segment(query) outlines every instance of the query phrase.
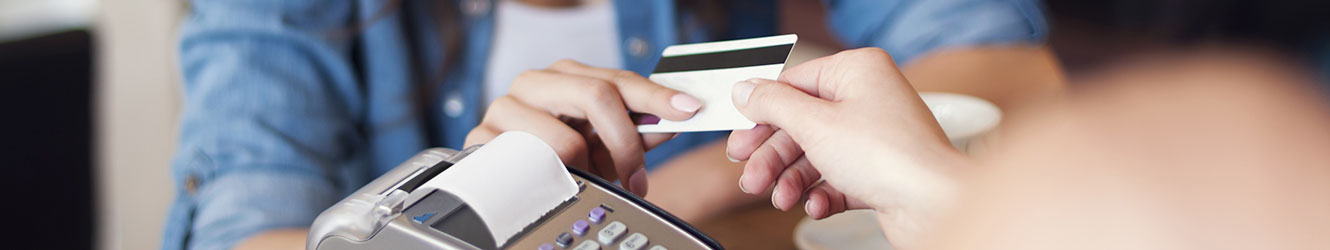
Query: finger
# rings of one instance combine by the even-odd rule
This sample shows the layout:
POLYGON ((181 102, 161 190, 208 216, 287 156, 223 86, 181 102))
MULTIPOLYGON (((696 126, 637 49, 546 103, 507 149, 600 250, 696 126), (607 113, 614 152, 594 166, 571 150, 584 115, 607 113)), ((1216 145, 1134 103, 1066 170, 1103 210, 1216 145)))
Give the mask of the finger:
POLYGON ((746 118, 760 124, 771 124, 786 130, 792 130, 796 133, 810 131, 824 127, 817 123, 825 122, 825 119, 820 119, 831 104, 825 100, 819 99, 783 83, 762 79, 752 79, 736 83, 733 92, 733 101, 736 107, 746 118))
POLYGON ((770 138, 775 131, 770 125, 760 124, 749 130, 736 130, 732 131, 727 141, 727 155, 731 161, 737 162, 749 159, 753 152, 764 142, 770 138))
POLYGON ((626 173, 627 179, 620 177, 625 175, 620 169, 616 168, 613 157, 613 153, 605 146, 600 138, 592 133, 587 138, 587 142, 589 146, 590 161, 592 165, 589 169, 593 174, 604 177, 609 181, 619 181, 622 187, 639 196, 644 197, 648 191, 647 184, 645 177, 645 165, 640 165, 635 168, 631 169, 632 173, 626 173))
POLYGON ((643 190, 632 190, 636 187, 645 187, 632 182, 629 177, 642 169, 645 144, 631 121, 617 88, 613 85, 601 80, 587 77, 544 71, 528 71, 519 75, 509 95, 532 107, 542 107, 556 114, 584 119, 591 123, 600 139, 612 155, 618 179, 622 181, 627 180, 625 186, 635 193, 644 194, 643 190))
POLYGON ((649 151, 660 145, 678 136, 678 133, 648 133, 646 134, 642 134, 642 140, 645 145, 644 151, 649 151))
POLYGON ((758 194, 766 191, 769 186, 773 183, 780 172, 790 165, 802 155, 803 151, 798 144, 794 143, 785 130, 778 130, 773 134, 772 138, 759 147, 745 165, 744 170, 740 178, 740 186, 743 191, 752 194, 758 194))
MULTIPOLYGON (((642 140, 645 145, 643 151, 650 151, 661 144, 678 136, 678 133, 648 133, 646 134, 641 134, 642 140)), ((594 135, 594 129, 588 121, 565 116, 560 119, 571 127, 572 127, 587 138, 589 143, 594 135)))
POLYGON ((891 56, 885 51, 879 48, 870 47, 839 52, 834 55, 815 59, 795 66, 782 72, 778 80, 789 84, 810 95, 827 100, 836 101, 842 100, 845 96, 838 96, 843 94, 848 95, 857 94, 872 95, 861 91, 853 91, 841 90, 853 86, 867 86, 872 84, 862 84, 885 81, 898 81, 905 82, 905 78, 899 71, 891 56), (841 72, 854 71, 873 72, 878 74, 869 74, 864 77, 873 79, 844 79, 839 77, 859 76, 865 74, 845 74, 841 72))
POLYGON ((590 157, 589 163, 591 164, 587 169, 597 176, 601 176, 605 179, 611 182, 615 181, 619 179, 619 175, 614 163, 612 153, 604 145, 598 136, 593 133, 588 133, 586 139, 588 146, 588 153, 590 157))
POLYGON ((497 137, 500 132, 488 126, 478 126, 472 129, 465 138, 464 143, 465 147, 468 147, 472 146, 486 143, 496 137, 497 137))
POLYGON ((533 134, 552 147, 559 156, 567 164, 581 164, 586 161, 587 144, 581 134, 558 119, 546 112, 527 106, 508 96, 502 96, 492 103, 480 126, 473 130, 475 138, 469 135, 467 140, 468 144, 485 142, 502 132, 511 131, 523 131, 533 134))
POLYGON ((792 164, 783 170, 779 176, 773 189, 772 202, 775 207, 781 210, 787 211, 801 201, 806 190, 817 182, 821 177, 820 173, 813 167, 806 157, 800 157, 792 164))
POLYGON ((702 103, 695 98, 679 91, 654 83, 638 74, 630 71, 593 67, 570 60, 565 59, 555 63, 548 68, 553 71, 568 74, 594 78, 606 81, 615 84, 618 89, 627 108, 635 112, 648 113, 667 120, 680 121, 688 119, 702 107, 702 103))
POLYGON ((817 184, 807 192, 808 199, 805 204, 805 210, 808 215, 815 219, 821 219, 850 210, 863 209, 870 209, 871 207, 855 198, 847 196, 830 185, 825 182, 817 184))
POLYGON ((594 128, 588 121, 581 119, 565 116, 558 118, 580 134, 586 143, 586 148, 588 159, 581 163, 583 164, 575 167, 585 170, 594 175, 613 180, 617 179, 609 153, 600 139, 594 132, 594 128), (600 168, 608 168, 608 171, 601 171, 600 168), (604 156, 603 160, 597 156, 604 156))
POLYGON ((777 81, 787 83, 796 88, 812 96, 821 96, 821 91, 818 85, 818 81, 821 76, 821 72, 824 66, 835 60, 834 55, 816 58, 799 64, 784 70, 777 79, 777 81))

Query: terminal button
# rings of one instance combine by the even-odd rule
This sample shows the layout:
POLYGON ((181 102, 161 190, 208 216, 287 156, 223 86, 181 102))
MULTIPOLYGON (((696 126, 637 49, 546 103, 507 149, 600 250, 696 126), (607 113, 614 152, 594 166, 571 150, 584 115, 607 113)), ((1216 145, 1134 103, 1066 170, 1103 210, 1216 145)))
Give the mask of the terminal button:
POLYGON ((619 249, 626 250, 635 250, 644 249, 649 242, 647 237, 640 233, 634 233, 626 238, 619 246, 619 249))
POLYGON ((575 250, 599 250, 601 245, 591 240, 587 240, 582 242, 578 245, 575 247, 571 249, 575 250))
POLYGON ((609 224, 603 228, 598 232, 598 238, 600 242, 607 245, 611 245, 622 237, 627 230, 626 225, 618 221, 614 221, 609 224))
POLYGON ((558 235, 557 236, 555 240, 555 243, 562 247, 566 247, 570 245, 571 244, 573 240, 573 236, 566 232, 565 232, 558 235))
POLYGON ((604 218, 605 218, 606 214, 607 211, 603 208, 598 206, 594 208, 589 212, 588 217, 590 221, 597 224, 601 223, 604 218))
POLYGON ((538 250, 554 250, 555 248, 554 246, 548 243, 544 243, 538 247, 538 250))
POLYGON ((573 233, 579 236, 584 235, 588 230, 590 226, 590 224, 585 220, 578 220, 572 225, 572 229, 573 233))

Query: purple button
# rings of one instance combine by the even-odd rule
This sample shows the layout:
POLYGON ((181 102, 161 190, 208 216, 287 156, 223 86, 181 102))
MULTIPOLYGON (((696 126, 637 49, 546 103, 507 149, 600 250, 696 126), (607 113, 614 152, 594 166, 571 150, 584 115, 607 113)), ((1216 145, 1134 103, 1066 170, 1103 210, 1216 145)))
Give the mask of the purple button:
POLYGON ((549 243, 544 243, 538 247, 538 250, 553 250, 555 249, 554 246, 549 243))
POLYGON ((599 223, 603 220, 606 214, 606 210, 603 208, 598 206, 598 207, 593 208, 589 213, 589 217, 590 221, 598 224, 599 223))
POLYGON ((585 220, 577 220, 572 226, 572 231, 576 234, 580 236, 585 234, 588 229, 590 224, 585 220))

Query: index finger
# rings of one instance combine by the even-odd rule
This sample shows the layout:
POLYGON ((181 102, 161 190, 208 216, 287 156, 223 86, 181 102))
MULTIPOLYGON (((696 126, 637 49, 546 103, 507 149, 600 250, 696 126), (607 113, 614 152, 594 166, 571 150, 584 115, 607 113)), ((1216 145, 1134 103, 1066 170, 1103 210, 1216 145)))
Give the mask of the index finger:
POLYGON ((616 85, 627 108, 632 111, 652 114, 668 120, 681 121, 692 117, 703 105, 699 100, 682 92, 659 85, 633 72, 629 71, 593 67, 570 60, 562 60, 550 66, 550 70, 562 73, 594 78, 606 81, 616 85))

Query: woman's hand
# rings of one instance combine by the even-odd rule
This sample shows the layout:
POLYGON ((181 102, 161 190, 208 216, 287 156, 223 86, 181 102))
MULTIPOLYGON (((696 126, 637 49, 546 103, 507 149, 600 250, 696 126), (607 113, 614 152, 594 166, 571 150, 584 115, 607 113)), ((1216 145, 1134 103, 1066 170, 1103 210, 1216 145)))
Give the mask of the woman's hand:
POLYGON ((946 206, 953 194, 950 170, 967 163, 963 155, 952 147, 928 109, 885 51, 871 48, 846 51, 799 65, 784 72, 778 81, 755 79, 735 84, 733 102, 745 116, 761 125, 752 130, 734 131, 730 136, 727 148, 729 156, 738 160, 748 160, 739 186, 746 192, 757 194, 774 185, 771 202, 779 209, 789 209, 806 196, 805 210, 814 218, 822 218, 850 209, 875 209, 889 238, 898 246, 910 245, 915 233, 931 220, 928 214, 946 206))
POLYGON ((654 83, 634 72, 592 67, 569 60, 562 60, 545 69, 524 72, 517 77, 506 95, 496 100, 491 104, 480 125, 467 134, 466 145, 485 143, 505 131, 522 131, 534 134, 552 146, 565 163, 584 168, 611 181, 618 179, 629 191, 645 197, 647 189, 644 166, 644 152, 672 138, 676 134, 639 134, 628 112, 646 113, 666 120, 684 120, 690 118, 702 106, 701 102, 690 96, 654 83))

